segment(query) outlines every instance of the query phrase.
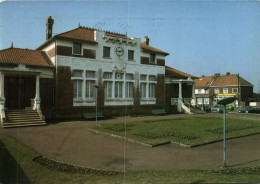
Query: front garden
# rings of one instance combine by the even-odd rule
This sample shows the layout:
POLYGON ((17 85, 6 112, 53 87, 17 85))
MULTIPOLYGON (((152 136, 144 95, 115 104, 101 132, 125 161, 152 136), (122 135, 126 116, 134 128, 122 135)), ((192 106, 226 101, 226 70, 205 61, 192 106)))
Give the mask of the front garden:
POLYGON ((50 166, 47 161, 46 164, 42 164, 34 161, 36 157, 39 158, 39 153, 35 152, 26 146, 18 142, 13 138, 6 135, 0 134, 0 183, 24 183, 28 184, 32 183, 45 184, 53 183, 57 184, 62 183, 82 183, 87 184, 100 183, 113 184, 117 183, 138 184, 148 183, 153 184, 176 183, 232 183, 236 182, 243 183, 255 183, 260 181, 260 167, 238 168, 229 168, 221 170, 189 170, 185 171, 181 170, 165 171, 126 171, 125 175, 123 173, 115 175, 104 173, 104 174, 88 172, 81 172, 81 168, 79 172, 75 172, 75 167, 72 167, 71 170, 60 168, 60 163, 55 166, 50 166), (49 167, 44 166, 47 164, 49 167))
MULTIPOLYGON (((194 117, 190 117, 175 119, 155 120, 134 122, 106 124, 102 124, 100 127, 96 127, 93 129, 103 132, 123 137, 126 135, 126 138, 139 142, 153 146, 159 145, 167 143, 172 142, 183 144, 189 147, 196 146, 209 143, 223 140, 223 118, 194 117)), ((229 118, 226 122, 226 135, 227 139, 250 135, 260 133, 260 121, 237 119, 233 119, 229 118)))

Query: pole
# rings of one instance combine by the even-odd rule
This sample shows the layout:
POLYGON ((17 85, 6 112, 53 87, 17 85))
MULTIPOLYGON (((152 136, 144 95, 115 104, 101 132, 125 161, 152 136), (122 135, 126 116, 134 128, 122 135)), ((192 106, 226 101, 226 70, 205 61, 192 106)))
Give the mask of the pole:
POLYGON ((96 126, 98 126, 98 116, 97 118, 98 114, 97 104, 98 94, 98 88, 96 86, 96 126))
POLYGON ((223 109, 224 114, 224 118, 223 131, 223 166, 225 169, 226 165, 226 105, 224 105, 224 111, 223 109))

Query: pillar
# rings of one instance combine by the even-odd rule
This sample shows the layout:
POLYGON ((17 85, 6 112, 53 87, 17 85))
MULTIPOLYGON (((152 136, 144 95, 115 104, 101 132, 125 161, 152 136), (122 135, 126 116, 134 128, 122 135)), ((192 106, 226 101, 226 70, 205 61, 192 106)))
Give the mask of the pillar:
POLYGON ((182 96, 182 84, 183 83, 179 82, 179 91, 178 104, 177 109, 178 107, 178 112, 182 112, 182 106, 183 102, 182 99, 183 101, 182 96))
POLYGON ((36 75, 36 92, 35 99, 32 99, 32 106, 33 110, 36 110, 40 112, 40 75, 36 75))
POLYGON ((5 77, 3 72, 1 72, 1 89, 0 104, 0 115, 1 121, 0 119, 2 126, 3 124, 4 123, 6 118, 5 115, 5 110, 4 112, 5 108, 5 103, 4 88, 4 81, 5 77))
MULTIPOLYGON (((195 90, 195 84, 193 81, 192 86, 192 98, 191 103, 194 107, 196 105, 196 101, 195 90)), ((203 98, 203 102, 204 104, 204 100, 203 98)))
POLYGON ((40 76, 38 74, 36 77, 36 94, 35 99, 40 99, 40 83, 39 85, 40 80, 40 76))
POLYGON ((182 84, 183 83, 179 82, 179 97, 177 98, 182 99, 182 84))
POLYGON ((5 101, 4 90, 4 79, 5 77, 3 72, 1 72, 1 100, 4 99, 5 101))

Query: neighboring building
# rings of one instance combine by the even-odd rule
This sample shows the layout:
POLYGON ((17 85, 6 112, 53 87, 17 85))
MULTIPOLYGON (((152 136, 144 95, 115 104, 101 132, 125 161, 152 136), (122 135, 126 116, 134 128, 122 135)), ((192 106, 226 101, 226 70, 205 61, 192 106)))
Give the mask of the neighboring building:
POLYGON ((172 112, 176 111, 180 112, 185 111, 190 111, 190 107, 191 105, 195 105, 195 79, 198 78, 194 76, 166 66, 165 69, 165 88, 166 94, 165 98, 166 104, 168 111, 172 111, 172 112), (178 109, 174 109, 175 106, 178 109))
POLYGON ((195 87, 196 103, 197 105, 210 104, 212 103, 212 101, 209 94, 209 89, 213 81, 214 77, 215 76, 203 76, 197 79, 196 80, 195 87))
POLYGON ((224 98, 231 97, 237 97, 238 101, 237 99, 233 104, 233 105, 238 106, 248 105, 249 101, 249 100, 253 98, 253 85, 238 75, 236 74, 231 74, 227 71, 226 75, 215 74, 214 76, 202 77, 198 79, 197 78, 196 84, 195 95, 196 93, 197 104, 215 104, 220 100, 224 98))
POLYGON ((165 57, 170 54, 150 46, 147 35, 142 41, 138 38, 130 38, 122 34, 108 32, 84 27, 80 27, 63 33, 52 36, 53 19, 49 17, 46 23, 46 42, 35 50, 11 48, 0 51, 1 92, 2 116, 1 120, 4 120, 4 110, 13 108, 18 109, 31 107, 30 99, 35 98, 35 104, 42 108, 33 108, 44 115, 48 119, 55 118, 82 117, 84 112, 95 112, 96 100, 96 88, 98 97, 98 109, 106 116, 121 115, 125 114, 126 106, 128 114, 141 114, 150 113, 152 109, 165 108, 165 57), (25 88, 33 92, 28 95, 20 96, 18 101, 24 100, 26 104, 13 106, 9 105, 11 98, 16 99, 20 92, 8 87, 12 85, 11 78, 14 76, 17 80, 14 86, 19 86, 19 78, 31 78, 25 88), (4 91, 11 89, 11 92, 4 93, 4 91), (9 97, 12 92, 13 97, 9 97))

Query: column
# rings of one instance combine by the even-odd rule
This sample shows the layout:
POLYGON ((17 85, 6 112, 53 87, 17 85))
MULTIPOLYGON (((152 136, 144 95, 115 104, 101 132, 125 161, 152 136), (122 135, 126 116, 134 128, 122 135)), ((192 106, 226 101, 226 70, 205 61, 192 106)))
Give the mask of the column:
POLYGON ((183 102, 182 97, 182 84, 183 83, 179 82, 179 91, 178 104, 177 109, 178 107, 178 112, 182 112, 182 106, 183 102))
POLYGON ((2 126, 5 121, 5 110, 4 112, 5 107, 5 103, 4 88, 4 79, 5 77, 3 72, 1 72, 1 89, 0 104, 0 115, 2 126))
POLYGON ((5 100, 4 91, 4 79, 5 77, 3 72, 1 72, 1 101, 2 99, 5 100))
MULTIPOLYGON (((196 105, 196 101, 195 90, 195 82, 193 82, 192 85, 192 97, 191 104, 195 106, 196 105)), ((204 103, 204 98, 203 100, 203 105, 204 103)))
POLYGON ((33 103, 32 106, 33 110, 36 110, 40 112, 40 75, 38 75, 40 74, 36 75, 36 92, 35 99, 32 99, 33 103))
POLYGON ((182 84, 183 83, 179 82, 179 99, 182 99, 182 84))
POLYGON ((39 89, 40 84, 39 83, 40 77, 38 74, 36 77, 36 94, 35 99, 40 99, 40 87, 39 89))

